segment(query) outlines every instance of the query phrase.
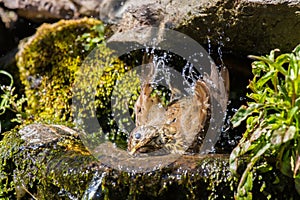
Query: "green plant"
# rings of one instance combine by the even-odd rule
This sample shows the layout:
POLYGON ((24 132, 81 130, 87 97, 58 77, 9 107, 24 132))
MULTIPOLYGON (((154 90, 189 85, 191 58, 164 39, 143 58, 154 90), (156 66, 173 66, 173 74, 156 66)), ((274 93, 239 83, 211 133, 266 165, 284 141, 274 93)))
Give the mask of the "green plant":
POLYGON ((252 63, 252 70, 254 77, 248 87, 252 92, 246 95, 253 101, 248 102, 246 106, 241 106, 232 119, 233 126, 236 127, 240 125, 242 121, 246 120, 246 131, 238 145, 232 152, 230 158, 230 167, 233 172, 237 172, 239 165, 239 160, 244 154, 247 163, 246 168, 241 176, 236 194, 236 199, 252 199, 253 178, 256 171, 269 171, 273 169, 270 161, 275 159, 276 165, 281 171, 284 174, 295 178, 295 185, 299 194, 300 186, 298 183, 300 176, 299 170, 300 164, 300 139, 299 134, 300 124, 299 125, 300 116, 300 44, 292 52, 276 56, 275 53, 279 51, 278 49, 271 51, 270 55, 260 57, 256 56, 249 57, 258 60, 252 63))
POLYGON ((89 51, 93 49, 99 44, 105 44, 105 28, 106 30, 105 24, 101 23, 101 24, 96 25, 91 28, 91 31, 93 32, 85 33, 79 37, 78 35, 77 41, 80 41, 84 47, 85 51, 89 51))
POLYGON ((0 69, 0 74, 2 74, 10 78, 10 83, 7 87, 7 85, 0 85, 0 88, 2 92, 1 96, 0 107, 0 115, 1 115, 5 114, 7 109, 8 109, 16 113, 16 118, 12 119, 12 122, 16 122, 21 123, 24 118, 25 120, 26 116, 25 112, 23 112, 23 106, 27 99, 22 96, 21 98, 18 98, 18 94, 14 94, 15 88, 13 85, 14 83, 12 75, 5 71, 1 70, 0 69))

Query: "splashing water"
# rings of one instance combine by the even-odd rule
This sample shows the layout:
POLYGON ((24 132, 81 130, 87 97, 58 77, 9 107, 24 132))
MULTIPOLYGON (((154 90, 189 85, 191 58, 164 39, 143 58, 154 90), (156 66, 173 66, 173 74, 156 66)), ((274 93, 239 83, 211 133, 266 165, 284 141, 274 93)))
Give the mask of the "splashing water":
POLYGON ((102 190, 101 186, 104 178, 105 178, 106 174, 104 171, 100 176, 97 170, 93 178, 90 183, 89 187, 88 188, 85 192, 81 200, 99 199, 101 198, 103 194, 102 195, 102 190))
MULTIPOLYGON (((210 89, 211 101, 211 116, 215 121, 209 124, 208 130, 203 141, 200 151, 203 154, 211 152, 219 136, 226 108, 226 94, 223 81, 218 72, 215 64, 207 53, 197 42, 183 34, 172 30, 165 29, 164 35, 158 28, 150 27, 150 29, 145 28, 132 31, 128 33, 124 32, 112 36, 108 42, 108 47, 114 50, 117 57, 118 57, 134 50, 145 49, 149 52, 162 51, 157 57, 154 57, 155 73, 154 83, 161 85, 174 91, 178 89, 178 94, 183 96, 192 94, 194 83, 201 77, 210 89), (181 58, 182 65, 178 66, 177 58, 181 58), (156 39, 158 35, 165 38, 156 39), (169 62, 173 59, 174 63, 169 62), (172 56, 178 55, 176 58, 172 56)), ((84 144, 92 153, 97 158, 102 162, 110 167, 128 171, 147 171, 157 169, 157 166, 163 167, 176 160, 181 155, 168 155, 160 157, 153 155, 146 155, 146 159, 134 157, 130 155, 125 151, 105 140, 103 129, 98 122, 98 119, 89 113, 94 114, 93 110, 88 110, 88 120, 83 132, 80 136, 84 144), (98 130, 101 134, 96 134, 98 130)), ((128 119, 131 124, 134 124, 128 110, 128 102, 133 93, 133 88, 124 88, 121 77, 116 83, 113 91, 123 91, 123 93, 114 92, 116 101, 125 101, 123 109, 114 110, 113 117, 120 116, 124 119, 128 119), (119 97, 121 93, 126 95, 124 96, 119 97)), ((97 84, 97 77, 101 77, 103 70, 103 66, 94 66, 99 68, 99 72, 97 76, 92 76, 95 80, 85 78, 87 70, 83 71, 83 77, 79 77, 78 85, 73 86, 79 88, 73 89, 85 94, 90 94, 85 88, 80 88, 82 81, 87 81, 89 85, 96 86, 90 90, 94 92, 97 84)), ((127 82, 131 84, 139 77, 138 73, 142 66, 138 66, 127 72, 122 77, 127 78, 127 82)), ((97 58, 97 54, 92 52, 91 55, 83 65, 81 69, 89 69, 93 65, 93 61, 97 58)), ((95 98, 91 93, 84 101, 92 105, 95 98)), ((83 110, 81 102, 76 99, 73 105, 83 110)), ((116 108, 115 103, 110 106, 116 108)), ((126 132, 131 132, 130 127, 126 132)), ((180 95, 175 98, 180 98, 180 95)))

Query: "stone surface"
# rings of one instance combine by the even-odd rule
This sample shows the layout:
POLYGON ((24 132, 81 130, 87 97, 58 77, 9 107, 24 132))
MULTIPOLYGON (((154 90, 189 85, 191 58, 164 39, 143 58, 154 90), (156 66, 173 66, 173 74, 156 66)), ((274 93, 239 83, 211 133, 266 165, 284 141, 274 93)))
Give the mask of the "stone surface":
MULTIPOLYGON (((27 191, 37 197, 52 199, 57 198, 70 198, 88 195, 86 191, 92 187, 94 183, 100 184, 96 188, 101 198, 108 197, 112 199, 139 199, 147 197, 151 199, 163 199, 172 195, 179 195, 183 198, 192 199, 206 198, 211 195, 219 195, 223 190, 225 197, 232 197, 233 193, 230 188, 234 181, 223 178, 231 175, 228 168, 228 157, 216 155, 204 157, 196 156, 183 156, 171 165, 157 171, 148 174, 123 172, 109 168, 89 155, 75 136, 56 135, 51 141, 53 134, 45 135, 47 140, 41 145, 32 146, 32 142, 24 143, 19 136, 6 134, 5 138, 0 146, 0 159, 1 163, 0 178, 8 184, 14 184, 17 195, 24 198, 33 198, 27 191)), ((266 1, 252 0, 228 1, 220 0, 179 2, 181 1, 137 1, 127 1, 122 8, 118 9, 119 1, 60 1, 54 6, 48 2, 55 1, 34 1, 0 0, 6 8, 14 9, 19 15, 28 19, 41 21, 64 18, 74 18, 86 15, 92 15, 119 23, 114 30, 121 31, 131 30, 135 27, 147 26, 151 25, 171 28, 182 32, 192 37, 202 44, 218 46, 236 53, 240 52, 244 54, 253 53, 267 53, 274 48, 279 48, 284 51, 290 51, 300 41, 299 5, 298 1, 266 1), (122 21, 118 21, 124 12, 122 21), (78 5, 82 2, 82 6, 78 5)), ((266 185, 267 194, 272 193, 283 200, 291 196, 297 199, 293 186, 289 184, 292 180, 275 171, 275 176, 272 170, 272 174, 267 174, 266 185), (280 184, 273 184, 280 177, 280 184)), ((265 195, 259 192, 261 186, 266 184, 257 179, 254 196, 258 199, 265 195)), ((0 196, 4 193, 0 189, 0 196)), ((26 141, 29 137, 23 137, 26 141)))
POLYGON ((57 1, 51 0, 28 0, 24 1, 20 0, 1 0, 5 7, 16 10, 18 14, 19 15, 25 18, 26 18, 39 21, 42 20, 46 20, 46 21, 55 19, 66 18, 66 19, 76 17, 77 9, 77 8, 73 2, 69 0, 61 0, 57 1))
MULTIPOLYGON (((11 32, 10 29, 14 26, 17 19, 17 16, 15 12, 11 11, 4 10, 4 9, 0 7, 0 57, 5 53, 11 48, 12 48, 14 42, 14 38, 10 37, 11 36, 11 32)), ((1 60, 0 62, 1 64, 1 60)))
POLYGON ((299 15, 300 3, 296 0, 270 0, 266 1, 260 0, 209 0, 203 1, 193 0, 189 1, 151 0, 146 1, 132 0, 87 0, 83 1, 75 0, 62 0, 58 1, 48 0, 29 0, 25 1, 17 0, 0 0, 6 8, 12 9, 16 10, 19 15, 28 19, 41 21, 65 18, 65 19, 76 18, 83 16, 93 16, 109 22, 117 23, 119 30, 130 30, 134 27, 146 25, 152 25, 157 26, 162 22, 166 27, 178 30, 190 36, 202 44, 207 45, 220 46, 224 49, 238 53, 246 54, 251 53, 268 53, 271 49, 278 48, 284 51, 290 51, 300 42, 300 13, 299 15), (123 15, 123 20, 119 20, 123 15))
POLYGON ((276 0, 272 1, 249 0, 233 1, 216 0, 210 1, 198 1, 194 0, 189 2, 181 1, 174 1, 163 4, 157 7, 157 3, 153 5, 150 3, 145 5, 132 7, 129 11, 125 13, 123 19, 120 23, 119 31, 131 30, 135 27, 139 27, 149 25, 155 26, 159 25, 174 29, 186 34, 200 43, 209 46, 221 47, 235 53, 249 54, 250 53, 268 53, 271 49, 278 48, 284 52, 292 50, 300 41, 300 17, 299 13, 300 5, 298 1, 280 1, 276 0))
MULTIPOLYGON (((1 197, 12 198, 16 195, 20 199, 117 199, 217 199, 221 196, 225 199, 233 199, 234 192, 231 188, 236 188, 236 181, 229 170, 228 155, 197 155, 193 156, 185 155, 181 156, 174 162, 167 166, 159 167, 147 172, 127 171, 122 169, 121 157, 115 157, 113 162, 120 163, 113 168, 106 165, 102 159, 95 159, 85 148, 80 141, 75 130, 62 125, 40 124, 31 124, 21 129, 18 133, 13 131, 5 134, 0 147, 0 179, 3 184, 0 189, 2 190, 1 197), (3 187, 8 185, 15 188, 8 191, 3 187), (23 136, 24 141, 19 137, 19 133, 23 136), (33 138, 32 132, 36 132, 33 138), (37 138, 39 142, 35 143, 37 138)), ((268 195, 282 199, 295 199, 299 198, 292 184, 287 184, 292 181, 275 170, 269 173, 258 174, 254 178, 253 199, 265 199, 268 195), (263 192, 259 191, 263 186, 263 192)), ((117 151, 113 145, 107 145, 107 151, 117 151)), ((128 154, 125 150, 121 155, 128 154)), ((138 157, 130 159, 142 159, 138 157)))

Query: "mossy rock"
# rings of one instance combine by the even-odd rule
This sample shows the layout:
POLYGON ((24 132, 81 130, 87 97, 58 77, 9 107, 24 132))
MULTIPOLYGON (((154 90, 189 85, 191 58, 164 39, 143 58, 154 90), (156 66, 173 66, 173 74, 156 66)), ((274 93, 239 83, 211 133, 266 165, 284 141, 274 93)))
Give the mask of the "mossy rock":
POLYGON ((95 25, 102 23, 103 22, 93 19, 84 18, 79 20, 63 20, 54 24, 44 24, 38 28, 36 33, 26 42, 16 56, 17 62, 20 72, 20 78, 25 87, 25 92, 28 99, 27 113, 35 117, 36 121, 37 116, 46 120, 50 115, 53 120, 59 120, 64 121, 68 119, 70 114, 70 109, 71 85, 74 79, 74 72, 80 65, 89 52, 84 51, 82 44, 76 40, 79 36, 87 32, 91 32, 91 28, 95 25))
MULTIPOLYGON (((78 137, 78 130, 61 125, 31 124, 18 131, 7 132, 0 144, 0 198, 7 199, 28 199, 32 198, 41 199, 153 199, 233 199, 234 189, 237 185, 237 181, 229 170, 229 155, 184 155, 178 158, 175 162, 148 172, 124 171, 112 168, 103 163, 101 159, 96 159, 88 153, 78 137)), ((284 176, 279 171, 275 170, 268 173, 258 172, 254 174, 253 199, 263 199, 276 197, 278 199, 299 199, 292 184, 289 184, 291 178, 284 176)), ((114 148, 111 144, 108 148, 114 148)))
MULTIPOLYGON (((71 120, 72 85, 74 84, 75 74, 92 49, 86 50, 83 43, 80 39, 84 34, 90 34, 90 38, 99 34, 92 27, 103 23, 98 20, 90 18, 85 18, 77 20, 62 20, 54 24, 44 24, 38 28, 36 33, 26 42, 16 56, 17 62, 20 72, 20 78, 25 87, 25 92, 28 99, 28 104, 26 109, 28 116, 32 118, 36 121, 44 121, 48 120, 63 123, 71 120)), ((124 71, 124 65, 115 57, 111 56, 112 51, 102 45, 99 52, 100 56, 105 60, 105 65, 108 69, 102 78, 106 83, 99 90, 97 96, 100 98, 99 107, 105 107, 101 103, 107 105, 102 100, 110 93, 109 89, 116 77, 111 78, 112 71, 124 71)))
MULTIPOLYGON (((50 139, 34 143, 15 130, 6 133, 0 147, 0 197, 7 198, 20 198, 27 199, 33 196, 39 199, 71 199, 85 197, 86 192, 93 183, 93 179, 102 180, 98 189, 99 199, 157 199, 176 198, 182 199, 233 198, 233 188, 237 185, 229 169, 228 156, 183 156, 177 161, 162 169, 147 173, 124 172, 109 168, 89 154, 79 139, 77 134, 66 134, 62 131, 51 135, 51 129, 47 132, 41 131, 34 132, 34 135, 50 139)), ((18 66, 20 70, 22 83, 25 85, 26 95, 28 97, 27 114, 33 117, 35 121, 49 121, 64 123, 72 120, 72 112, 70 108, 73 93, 72 88, 76 74, 84 59, 89 53, 77 38, 86 33, 93 32, 92 27, 102 22, 86 18, 85 19, 66 21, 64 20, 52 25, 44 25, 39 28, 35 36, 29 39, 17 56, 18 66)), ((297 195, 288 183, 290 179, 277 172, 261 176, 255 173, 255 181, 253 197, 258 198, 264 198, 270 195, 280 198, 292 198, 297 199, 297 195)), ((115 73, 117 71, 121 73, 125 72, 124 65, 116 58, 111 56, 111 51, 102 46, 101 56, 108 65, 101 79, 104 83, 97 92, 99 108, 105 111, 103 116, 107 117, 109 100, 107 100, 112 91, 112 86, 119 75, 115 73)), ((48 126, 55 130, 53 125, 36 125, 40 127, 48 126)))
POLYGON ((53 126, 37 124, 33 124, 26 127, 19 132, 15 130, 5 133, 4 139, 0 143, 0 161, 1 165, 0 169, 0 199, 30 199, 33 195, 39 199, 57 199, 61 198, 66 199, 72 195, 77 197, 82 195, 93 175, 91 167, 88 163, 94 162, 95 160, 82 145, 78 136, 75 131, 70 132, 68 128, 62 129, 61 126, 53 126), (22 137, 22 130, 35 138, 30 142, 26 135, 22 137), (35 130, 40 130, 35 134, 31 133, 35 130))

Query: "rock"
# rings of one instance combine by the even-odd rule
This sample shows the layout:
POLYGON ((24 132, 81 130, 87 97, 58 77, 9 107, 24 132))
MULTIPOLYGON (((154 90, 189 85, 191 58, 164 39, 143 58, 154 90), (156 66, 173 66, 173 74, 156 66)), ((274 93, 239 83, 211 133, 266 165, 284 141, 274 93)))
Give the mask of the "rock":
POLYGON ((209 46, 221 47, 235 53, 249 54, 250 53, 268 53, 270 49, 279 48, 284 52, 289 50, 300 42, 300 18, 299 13, 300 3, 295 0, 286 0, 282 1, 276 0, 266 1, 251 1, 247 0, 233 1, 216 0, 212 1, 195 1, 160 1, 163 3, 146 3, 140 6, 133 6, 129 11, 124 14, 123 19, 120 23, 119 30, 123 32, 138 27, 145 25, 149 25, 156 26, 160 24, 165 27, 174 29, 186 34, 202 44, 209 46))
POLYGON ((5 26, 7 29, 11 29, 17 20, 18 19, 17 15, 14 11, 10 11, 4 10, 4 9, 0 7, 0 16, 1 20, 5 25, 5 26))
POLYGON ((4 7, 11 10, 15 10, 19 16, 37 22, 41 22, 57 20, 62 19, 69 19, 81 17, 86 16, 93 17, 99 17, 100 15, 104 17, 113 15, 109 13, 115 12, 115 7, 119 8, 121 6, 117 6, 114 4, 120 4, 121 1, 101 0, 58 0, 60 1, 52 0, 25 0, 27 1, 19 0, 0 0, 0 3, 3 3, 4 7), (102 13, 102 7, 104 11, 102 13))
POLYGON ((28 145, 32 145, 41 146, 47 143, 55 142, 63 136, 73 136, 77 134, 76 131, 72 130, 72 129, 65 126, 55 125, 50 126, 41 124, 30 124, 19 131, 22 140, 26 141, 27 146, 28 145))
POLYGON ((79 37, 85 33, 93 34, 91 28, 102 23, 101 21, 90 18, 83 18, 76 20, 62 20, 57 23, 51 24, 44 24, 38 28, 34 35, 20 43, 18 52, 16 56, 16 60, 20 73, 20 79, 25 88, 25 94, 28 98, 28 104, 27 108, 28 116, 30 116, 41 117, 45 120, 49 115, 53 121, 55 117, 58 120, 68 120, 70 117, 71 109, 70 102, 72 98, 70 94, 74 77, 74 71, 79 68, 81 64, 89 52, 84 50, 83 42, 76 41, 79 37))
MULTIPOLYGON (((181 156, 174 162, 167 166, 159 166, 154 170, 146 172, 127 171, 122 169, 122 162, 113 168, 106 165, 101 160, 94 157, 86 150, 78 137, 78 130, 61 125, 44 124, 33 124, 23 127, 19 132, 13 131, 6 133, 0 145, 0 179, 2 183, 0 189, 2 197, 15 198, 14 191, 19 198, 52 199, 137 199, 145 198, 150 199, 218 199, 220 196, 230 200, 235 192, 231 189, 236 187, 237 183, 229 169, 228 155, 199 155, 191 156, 185 155, 181 156)), ((282 175, 276 169, 269 173, 257 173, 254 178, 253 199, 265 199, 268 195, 282 199, 299 198, 289 178, 282 175), (264 192, 259 192, 262 186, 264 192)), ((107 151, 117 151, 113 145, 107 145, 107 151)), ((116 164, 123 157, 115 157, 116 164)), ((125 155, 129 153, 123 150, 125 155)), ((131 159, 142 159, 138 157, 131 159)))
MULTIPOLYGON (((4 10, 4 9, 0 7, 0 47, 1 45, 0 53, 0 57, 4 54, 9 50, 11 49, 14 43, 14 38, 11 37, 11 30, 13 26, 14 26, 17 19, 17 16, 15 12, 11 11, 4 10)), ((0 62, 1 64, 1 60, 0 62)))
MULTIPOLYGON (((105 27, 102 22, 93 18, 83 18, 72 20, 62 20, 56 23, 50 24, 44 24, 38 28, 34 35, 20 43, 18 52, 16 56, 16 60, 20 73, 20 79, 25 88, 25 94, 28 99, 26 111, 28 117, 37 121, 41 120, 62 121, 72 121, 74 110, 72 107, 72 98, 84 96, 83 99, 77 99, 86 104, 91 102, 87 101, 92 93, 83 96, 81 92, 96 82, 91 83, 95 74, 100 74, 100 83, 93 88, 98 88, 96 96, 97 108, 97 117, 102 118, 102 125, 106 127, 113 127, 110 122, 111 118, 110 114, 111 96, 114 89, 115 82, 119 75, 130 69, 131 66, 124 67, 124 63, 119 59, 112 55, 111 50, 102 44, 104 37, 108 37, 110 31, 109 27, 105 27), (100 62, 98 66, 91 69, 90 66, 94 66, 96 62, 100 62), (97 55, 97 59, 93 59, 93 55, 97 55), (89 61, 93 64, 88 65, 89 61), (79 93, 74 94, 75 90, 79 93), (85 71, 85 69, 94 71, 85 71), (104 64, 100 63, 105 60, 104 64), (102 35, 102 40, 99 35, 102 35), (95 27, 98 27, 97 31, 95 27)), ((137 89, 134 95, 132 96, 137 96, 137 89)))
POLYGON ((64 18, 69 19, 75 17, 79 17, 75 15, 78 15, 77 8, 73 2, 69 0, 62 0, 58 1, 50 0, 30 0, 26 1, 16 0, 1 0, 0 2, 2 2, 6 8, 12 9, 16 10, 19 16, 36 21, 47 21, 55 19, 59 19, 64 18))
POLYGON ((262 53, 268 53, 271 49, 280 48, 283 52, 288 51, 299 43, 300 39, 300 23, 299 11, 300 3, 296 0, 271 0, 267 1, 259 0, 232 0, 228 1, 224 0, 212 0, 200 1, 196 0, 188 1, 152 0, 148 1, 130 0, 123 1, 107 0, 87 0, 83 1, 75 0, 64 0, 60 1, 46 0, 39 1, 35 0, 29 0, 25 1, 17 0, 0 0, 4 5, 7 8, 16 10, 19 15, 28 19, 39 21, 76 18, 84 16, 93 16, 110 23, 117 23, 120 30, 131 30, 135 27, 146 25, 157 26, 162 23, 166 27, 180 31, 190 36, 203 45, 219 47, 228 50, 237 54, 262 53))
POLYGON ((58 1, 52 0, 28 0, 24 1, 20 0, 0 0, 4 5, 8 9, 16 10, 19 16, 29 19, 36 22, 42 22, 63 19, 69 19, 87 16, 90 17, 94 17, 104 19, 108 21, 114 21, 122 16, 118 11, 123 3, 123 1, 107 0, 62 0, 58 1))

